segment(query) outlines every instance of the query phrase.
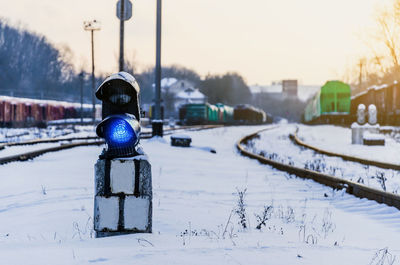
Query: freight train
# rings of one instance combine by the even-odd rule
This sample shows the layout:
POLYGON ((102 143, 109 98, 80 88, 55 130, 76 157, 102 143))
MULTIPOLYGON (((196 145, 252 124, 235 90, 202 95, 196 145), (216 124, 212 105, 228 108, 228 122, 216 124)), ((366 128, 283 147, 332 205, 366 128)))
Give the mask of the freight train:
POLYGON ((400 84, 395 82, 392 84, 387 84, 379 86, 373 86, 362 92, 355 95, 351 98, 351 109, 350 113, 354 121, 355 120, 357 109, 359 104, 363 104, 367 107, 372 104, 376 105, 378 116, 377 114, 378 123, 382 125, 400 125, 400 84))
POLYGON ((214 105, 207 103, 198 103, 196 104, 188 104, 182 105, 179 109, 179 119, 182 124, 194 125, 195 124, 255 124, 272 123, 272 117, 264 112, 264 111, 249 105, 238 105, 234 108, 230 106, 219 103, 214 105))
POLYGON ((382 125, 400 125, 400 85, 396 82, 379 86, 373 86, 355 95, 351 96, 351 91, 350 86, 338 81, 328 81, 317 93, 306 106, 303 118, 303 122, 310 124, 319 124, 323 123, 336 124, 349 124, 356 121, 357 109, 360 104, 363 104, 367 107, 372 104, 376 106, 378 115, 378 123, 382 125))
POLYGON ((304 122, 310 124, 325 123, 342 124, 346 124, 350 122, 351 93, 351 89, 349 85, 339 81, 328 81, 320 89, 316 94, 310 101, 306 106, 303 118, 304 122))
MULTIPOLYGON (((20 127, 41 126, 45 126, 48 121, 67 119, 81 118, 81 104, 77 103, 73 103, 51 100, 41 100, 4 96, 0 96, 0 127, 20 127)), ((83 111, 82 115, 84 118, 88 118, 92 117, 92 104, 83 104, 83 111)), ((96 104, 96 118, 101 118, 101 106, 96 104)))

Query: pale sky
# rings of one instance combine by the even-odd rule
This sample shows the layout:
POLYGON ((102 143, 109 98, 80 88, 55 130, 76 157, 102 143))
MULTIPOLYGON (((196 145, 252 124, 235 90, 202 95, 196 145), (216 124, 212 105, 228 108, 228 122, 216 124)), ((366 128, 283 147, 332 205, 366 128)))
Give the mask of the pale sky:
MULTIPOLYGON (((249 84, 270 84, 271 81, 292 78, 298 79, 304 84, 321 84, 330 79, 340 79, 346 69, 358 56, 367 50, 359 34, 373 24, 374 9, 380 4, 387 3, 391 0, 214 0, 163 0, 163 26, 162 61, 164 65, 177 64, 192 68, 204 76, 208 73, 224 73, 228 71, 235 71, 243 75, 249 84)), ((94 19, 101 21, 102 25, 101 31, 95 33, 96 70, 109 73, 118 71, 119 37, 119 23, 115 13, 116 0, 0 0, 0 17, 8 19, 12 24, 19 23, 31 30, 44 35, 55 45, 68 45, 74 53, 74 64, 78 67, 84 65, 86 69, 90 70, 90 33, 83 30, 83 21, 94 19)), ((155 16, 156 0, 131 0, 133 4, 133 18, 125 23, 125 53, 128 59, 133 58, 140 67, 155 65, 155 16)))

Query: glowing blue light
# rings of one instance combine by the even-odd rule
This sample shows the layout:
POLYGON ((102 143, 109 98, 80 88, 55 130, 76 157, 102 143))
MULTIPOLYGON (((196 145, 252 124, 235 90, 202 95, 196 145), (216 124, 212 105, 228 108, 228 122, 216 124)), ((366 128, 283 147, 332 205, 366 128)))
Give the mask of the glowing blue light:
POLYGON ((110 145, 115 145, 113 146, 119 145, 123 146, 128 144, 132 144, 136 142, 137 138, 136 134, 128 122, 123 119, 122 119, 114 118, 116 119, 112 119, 107 123, 105 136, 106 140, 110 145))

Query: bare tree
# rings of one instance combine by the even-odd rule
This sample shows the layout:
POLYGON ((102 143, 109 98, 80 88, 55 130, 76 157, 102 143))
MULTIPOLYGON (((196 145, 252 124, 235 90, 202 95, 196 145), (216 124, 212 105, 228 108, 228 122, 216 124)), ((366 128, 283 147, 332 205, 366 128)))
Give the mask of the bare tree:
MULTIPOLYGON (((377 35, 377 40, 383 43, 387 49, 389 53, 388 55, 391 60, 395 70, 398 71, 399 69, 399 52, 398 48, 400 45, 399 41, 400 29, 400 20, 396 16, 397 10, 396 12, 395 8, 392 10, 388 9, 381 11, 377 18, 377 24, 378 28, 377 35)), ((395 2, 395 6, 399 5, 400 1, 398 0, 395 2)))
POLYGON ((392 5, 383 7, 377 11, 375 18, 375 30, 368 30, 369 34, 369 38, 365 42, 370 51, 368 55, 360 57, 356 64, 346 73, 352 77, 347 76, 347 80, 359 91, 364 89, 372 85, 377 85, 383 83, 390 83, 396 80, 400 80, 400 0, 393 0, 392 5))

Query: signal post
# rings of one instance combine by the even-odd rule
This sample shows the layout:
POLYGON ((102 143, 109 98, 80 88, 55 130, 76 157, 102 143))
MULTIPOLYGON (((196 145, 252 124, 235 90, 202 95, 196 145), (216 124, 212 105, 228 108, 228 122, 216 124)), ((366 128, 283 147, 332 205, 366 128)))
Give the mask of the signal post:
POLYGON ((96 91, 96 97, 102 101, 102 112, 103 120, 96 128, 97 135, 105 139, 106 146, 95 165, 95 187, 94 210, 94 228, 96 232, 96 237, 101 237, 141 232, 152 233, 152 187, 151 166, 139 143, 140 139, 140 128, 139 87, 133 76, 125 72, 120 72, 107 78, 96 91))

